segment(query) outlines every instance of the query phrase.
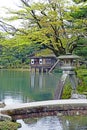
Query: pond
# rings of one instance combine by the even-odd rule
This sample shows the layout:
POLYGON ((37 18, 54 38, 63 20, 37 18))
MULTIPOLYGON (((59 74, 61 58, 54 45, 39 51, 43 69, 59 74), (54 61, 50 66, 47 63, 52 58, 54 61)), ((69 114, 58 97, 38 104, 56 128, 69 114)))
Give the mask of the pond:
MULTIPOLYGON (((57 86, 58 81, 61 75, 61 73, 51 74, 42 74, 36 73, 38 74, 31 73, 28 71, 22 71, 4 70, 0 70, 0 101, 4 101, 7 104, 23 103, 28 102, 35 101, 50 100, 54 98, 54 93, 57 86)), ((20 120, 16 121, 22 123, 22 128, 19 128, 19 130, 87 130, 87 117, 66 117, 48 116, 50 117, 46 117, 30 119, 29 119, 20 120)))
POLYGON ((26 102, 35 101, 48 100, 53 99, 54 93, 56 87, 61 74, 56 75, 52 74, 51 75, 47 74, 42 74, 36 73, 38 74, 32 73, 31 73, 28 71, 18 71, 4 70, 0 70, 0 100, 4 100, 6 104, 16 102, 20 103, 23 102, 23 103, 26 102))

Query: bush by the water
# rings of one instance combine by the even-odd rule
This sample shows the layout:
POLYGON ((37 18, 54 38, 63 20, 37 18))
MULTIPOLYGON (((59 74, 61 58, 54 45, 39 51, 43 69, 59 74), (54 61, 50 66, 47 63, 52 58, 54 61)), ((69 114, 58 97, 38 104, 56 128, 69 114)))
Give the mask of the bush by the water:
POLYGON ((78 80, 78 85, 77 89, 79 93, 84 93, 85 92, 86 94, 87 90, 87 69, 83 69, 85 68, 81 69, 78 69, 77 71, 77 75, 79 82, 78 80))
MULTIPOLYGON (((76 70, 77 72, 78 85, 76 89, 77 91, 77 93, 83 94, 87 94, 87 69, 83 68, 82 69, 80 68, 76 70)), ((63 99, 67 99, 71 97, 72 87, 71 89, 71 85, 68 81, 67 83, 64 87, 63 96, 62 97, 63 99)))
POLYGON ((16 130, 21 127, 21 124, 16 122, 5 121, 1 121, 0 124, 0 130, 16 130))

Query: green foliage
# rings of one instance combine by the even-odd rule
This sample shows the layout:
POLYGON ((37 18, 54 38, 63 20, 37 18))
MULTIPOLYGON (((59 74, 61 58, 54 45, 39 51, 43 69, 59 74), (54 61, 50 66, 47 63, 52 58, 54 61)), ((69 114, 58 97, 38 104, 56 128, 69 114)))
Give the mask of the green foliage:
POLYGON ((83 18, 87 18, 87 6, 84 6, 80 8, 75 12, 72 12, 71 16, 73 16, 76 20, 76 18, 80 19, 83 18))
POLYGON ((47 56, 53 54, 51 53, 53 52, 48 49, 45 49, 41 50, 41 51, 36 53, 35 55, 38 56, 47 56))
POLYGON ((0 130, 17 130, 20 126, 21 128, 21 124, 8 121, 4 121, 0 122, 0 130))
POLYGON ((83 93, 83 92, 87 92, 87 70, 85 69, 78 69, 77 74, 79 75, 77 75, 79 79, 79 83, 78 88, 77 87, 78 92, 83 93))
POLYGON ((74 50, 74 53, 84 58, 85 59, 87 59, 87 38, 83 38, 79 39, 78 43, 78 47, 74 50))
MULTIPOLYGON (((77 70, 77 74, 78 82, 77 91, 78 93, 83 94, 87 93, 87 69, 81 69, 81 68, 77 70)), ((71 96, 72 91, 71 84, 68 82, 64 87, 64 89, 62 97, 64 99, 69 99, 71 96)))
MULTIPOLYGON (((84 37, 85 35, 86 30, 86 26, 81 18, 81 21, 80 19, 78 20, 80 17, 84 19, 86 16, 87 8, 82 6, 82 8, 79 7, 74 5, 71 9, 71 6, 67 2, 66 0, 66 5, 64 1, 62 0, 50 1, 33 3, 34 4, 29 3, 29 1, 21 0, 23 6, 20 7, 22 7, 21 9, 16 11, 11 10, 7 9, 10 11, 11 15, 12 16, 8 18, 7 17, 8 21, 12 21, 21 19, 21 24, 20 28, 16 29, 11 27, 9 28, 12 28, 12 35, 16 35, 16 37, 13 42, 16 41, 19 45, 19 40, 21 45, 24 44, 34 43, 37 45, 38 42, 39 44, 38 48, 39 47, 42 47, 50 49, 56 56, 60 56, 58 55, 63 54, 70 52, 71 54, 73 51, 77 46, 77 42, 79 38, 83 33, 84 31, 84 37), (83 28, 84 26, 84 30, 83 28)), ((8 32, 11 33, 11 30, 10 32, 8 27, 8 32)), ((85 23, 87 22, 86 20, 85 23)))
POLYGON ((72 89, 70 83, 69 83, 65 85, 64 88, 63 92, 62 99, 69 99, 71 96, 72 89))
POLYGON ((32 43, 32 45, 30 44, 26 44, 25 42, 25 45, 22 41, 22 44, 20 43, 21 41, 19 43, 15 43, 17 42, 13 39, 10 39, 10 40, 3 41, 1 44, 0 60, 0 65, 5 67, 6 68, 11 67, 9 68, 13 67, 11 68, 16 67, 18 67, 16 68, 23 66, 21 65, 25 64, 29 65, 29 56, 33 54, 36 49, 38 45, 36 46, 37 45, 32 43), (13 43, 12 41, 13 40, 13 43))
MULTIPOLYGON (((84 3, 78 6, 76 5, 70 6, 69 3, 67 4, 61 0, 52 1, 44 2, 39 2, 31 4, 29 1, 21 0, 21 9, 17 10, 7 9, 11 15, 12 16, 3 20, 7 21, 6 20, 8 21, 8 23, 5 22, 1 21, 1 27, 3 27, 3 30, 7 32, 4 33, 0 32, 0 38, 1 36, 0 43, 0 65, 8 67, 19 66, 20 68, 21 64, 28 64, 29 60, 29 58, 28 57, 33 55, 37 52, 40 51, 41 53, 42 49, 48 49, 52 52, 57 56, 62 55, 67 53, 71 53, 73 52, 86 58, 87 57, 86 53, 87 47, 86 48, 87 40, 86 35, 87 29, 87 7, 84 3), (9 21, 16 21, 20 20, 20 24, 18 28, 13 27, 9 24, 9 21), (10 39, 9 35, 13 35, 10 39), (83 48, 80 47, 82 46, 83 48)), ((75 0, 78 3, 83 1, 80 0, 75 0)), ((39 55, 41 54, 36 54, 39 55)))
POLYGON ((87 0, 72 0, 77 3, 77 4, 83 2, 87 2, 87 0))

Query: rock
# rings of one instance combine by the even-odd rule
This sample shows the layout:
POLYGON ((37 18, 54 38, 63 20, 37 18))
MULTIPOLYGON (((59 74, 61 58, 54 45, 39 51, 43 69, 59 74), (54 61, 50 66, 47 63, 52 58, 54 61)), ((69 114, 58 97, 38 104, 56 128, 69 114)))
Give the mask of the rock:
POLYGON ((63 116, 63 114, 59 112, 57 114, 58 118, 59 117, 63 116))
POLYGON ((6 115, 0 113, 0 121, 12 121, 12 118, 10 116, 6 115))
POLYGON ((6 106, 4 102, 0 102, 0 108, 2 108, 6 106))
POLYGON ((71 97, 71 99, 86 99, 86 95, 80 94, 72 94, 71 97))

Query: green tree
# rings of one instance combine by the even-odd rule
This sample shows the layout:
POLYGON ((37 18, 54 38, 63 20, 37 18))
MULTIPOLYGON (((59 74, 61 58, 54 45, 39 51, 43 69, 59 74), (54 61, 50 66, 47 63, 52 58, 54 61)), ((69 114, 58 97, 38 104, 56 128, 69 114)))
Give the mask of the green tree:
POLYGON ((19 42, 17 41, 18 39, 17 37, 15 38, 16 37, 9 39, 4 39, 0 44, 1 48, 0 49, 0 65, 6 67, 11 67, 22 66, 20 65, 27 63, 25 64, 29 64, 29 56, 32 55, 35 50, 36 50, 35 45, 35 44, 31 46, 31 44, 26 44, 26 41, 24 44, 22 40, 19 40, 19 42))
MULTIPOLYGON (((30 4, 29 0, 21 0, 22 3, 21 8, 20 10, 16 11, 10 10, 10 13, 14 15, 9 18, 10 22, 11 21, 20 19, 22 27, 18 28, 17 28, 10 26, 10 30, 11 29, 9 32, 9 27, 7 23, 7 28, 8 26, 7 31, 13 35, 17 34, 18 36, 22 35, 22 36, 27 38, 28 42, 31 41, 33 41, 30 43, 39 43, 37 44, 41 47, 50 49, 56 56, 59 56, 61 54, 72 53, 74 49, 78 47, 78 42, 80 39, 81 38, 86 36, 87 23, 87 19, 78 18, 78 16, 80 9, 83 5, 79 6, 75 6, 75 4, 71 7, 66 1, 66 3, 62 0, 49 0, 42 2, 30 4), (77 17, 74 16, 76 15, 77 17)), ((82 12, 84 12, 83 10, 82 12)), ((81 15, 81 12, 80 13, 81 15)))
POLYGON ((81 4, 81 6, 79 6, 78 10, 73 12, 71 13, 73 14, 71 14, 76 21, 79 20, 79 26, 80 24, 79 28, 82 28, 82 35, 78 42, 77 41, 78 46, 79 47, 75 49, 75 53, 78 55, 83 56, 86 60, 87 58, 87 7, 86 3, 82 0, 77 1, 78 3, 83 2, 85 3, 81 4))
POLYGON ((78 4, 79 3, 83 2, 87 2, 87 0, 73 0, 74 2, 78 4))

